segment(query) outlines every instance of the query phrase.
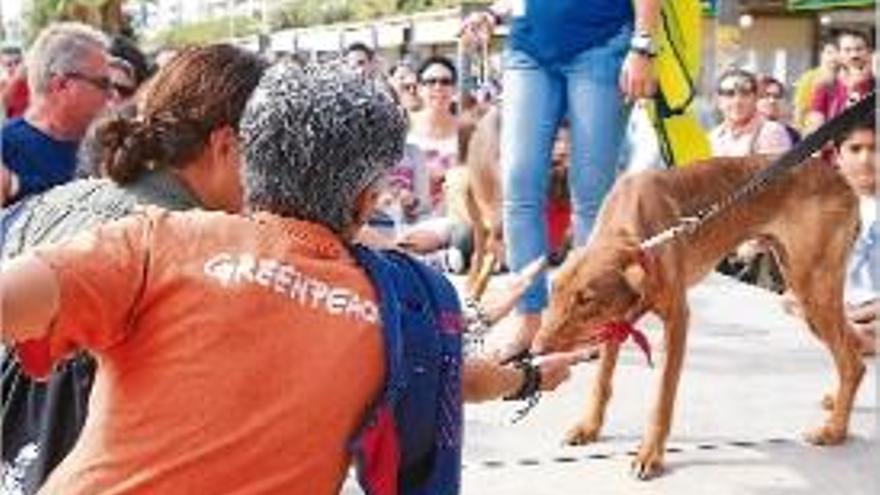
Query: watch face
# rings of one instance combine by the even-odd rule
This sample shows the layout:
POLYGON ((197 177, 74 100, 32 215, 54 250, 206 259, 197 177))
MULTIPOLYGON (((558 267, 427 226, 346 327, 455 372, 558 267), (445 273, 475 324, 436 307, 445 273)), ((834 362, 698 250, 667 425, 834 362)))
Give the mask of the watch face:
POLYGON ((653 54, 656 50, 652 38, 639 36, 632 38, 630 45, 633 50, 644 52, 653 54))

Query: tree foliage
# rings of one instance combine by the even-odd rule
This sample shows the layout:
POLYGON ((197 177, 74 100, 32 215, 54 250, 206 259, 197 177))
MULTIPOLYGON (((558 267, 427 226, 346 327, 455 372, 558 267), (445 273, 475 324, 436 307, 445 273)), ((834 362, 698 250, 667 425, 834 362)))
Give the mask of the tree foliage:
POLYGON ((28 38, 32 40, 40 30, 51 22, 70 20, 82 22, 96 27, 110 34, 121 34, 129 36, 134 35, 128 20, 123 14, 122 7, 125 0, 32 0, 32 11, 29 19, 28 38))
POLYGON ((193 44, 197 44, 226 39, 237 38, 259 33, 261 27, 259 21, 251 17, 231 17, 217 18, 195 23, 191 23, 175 27, 158 33, 149 40, 151 45, 170 47, 176 47, 193 44))
POLYGON ((330 24, 336 22, 370 20, 399 13, 409 13, 461 5, 464 0, 289 0, 274 11, 271 25, 276 28, 309 26, 313 25, 330 24))

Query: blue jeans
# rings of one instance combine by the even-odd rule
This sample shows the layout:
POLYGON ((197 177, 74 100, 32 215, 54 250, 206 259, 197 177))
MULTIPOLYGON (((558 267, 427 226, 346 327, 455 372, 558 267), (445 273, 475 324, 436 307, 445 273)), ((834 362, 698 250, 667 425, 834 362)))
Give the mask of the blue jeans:
MULTIPOLYGON (((512 269, 519 270, 532 260, 548 252, 546 214, 551 151, 557 129, 562 118, 568 116, 571 128, 571 157, 569 181, 573 209, 575 245, 583 244, 590 235, 600 206, 616 177, 618 155, 629 111, 618 86, 619 73, 628 49, 632 29, 627 27, 603 45, 586 50, 567 63, 545 66, 522 51, 508 50, 504 53, 504 87, 502 100, 501 155, 504 223, 508 262, 512 269)), ((543 273, 528 290, 518 306, 519 312, 536 313, 548 306, 547 276, 543 273)))

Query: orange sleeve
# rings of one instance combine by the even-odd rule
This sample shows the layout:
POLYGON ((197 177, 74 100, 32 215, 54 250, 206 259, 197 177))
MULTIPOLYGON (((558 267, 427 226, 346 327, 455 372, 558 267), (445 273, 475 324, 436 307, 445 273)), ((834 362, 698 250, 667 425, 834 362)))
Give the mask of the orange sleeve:
POLYGON ((74 237, 63 243, 39 249, 35 253, 50 265, 56 273, 60 290, 60 299, 58 312, 47 337, 49 359, 55 361, 78 348, 100 351, 120 342, 125 338, 135 315, 135 309, 145 287, 149 257, 149 238, 152 233, 152 223, 146 214, 134 214, 124 219, 109 223, 74 237))

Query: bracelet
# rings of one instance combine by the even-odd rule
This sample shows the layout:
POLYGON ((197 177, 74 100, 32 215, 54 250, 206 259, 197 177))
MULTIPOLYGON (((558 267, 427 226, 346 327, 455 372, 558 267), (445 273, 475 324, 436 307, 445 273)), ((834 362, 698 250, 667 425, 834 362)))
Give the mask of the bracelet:
POLYGON ((507 401, 514 401, 530 399, 536 395, 540 391, 541 383, 541 373, 540 368, 531 363, 529 360, 521 360, 514 363, 516 369, 522 370, 524 377, 523 383, 520 387, 514 394, 506 396, 503 399, 507 401))

